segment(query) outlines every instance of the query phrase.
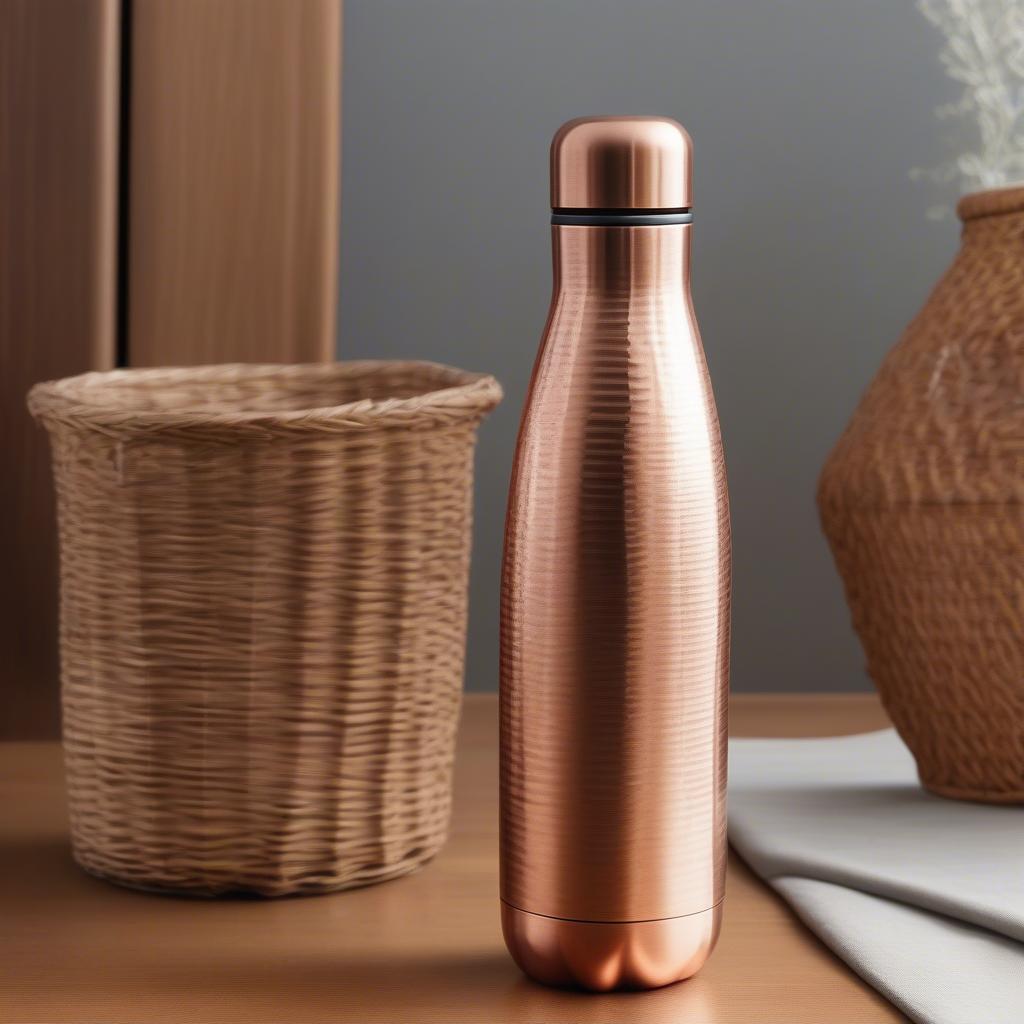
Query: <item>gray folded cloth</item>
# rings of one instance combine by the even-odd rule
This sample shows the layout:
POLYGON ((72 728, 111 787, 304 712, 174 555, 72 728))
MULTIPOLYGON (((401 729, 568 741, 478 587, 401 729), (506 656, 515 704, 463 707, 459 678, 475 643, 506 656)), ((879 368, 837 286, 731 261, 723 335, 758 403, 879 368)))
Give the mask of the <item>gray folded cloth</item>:
POLYGON ((913 759, 893 730, 854 736, 807 740, 742 739, 730 741, 729 839, 746 862, 790 903, 800 918, 841 958, 912 1019, 923 1024, 1022 1024, 1024 1020, 1024 812, 1019 808, 957 802, 930 795, 919 785, 913 759))

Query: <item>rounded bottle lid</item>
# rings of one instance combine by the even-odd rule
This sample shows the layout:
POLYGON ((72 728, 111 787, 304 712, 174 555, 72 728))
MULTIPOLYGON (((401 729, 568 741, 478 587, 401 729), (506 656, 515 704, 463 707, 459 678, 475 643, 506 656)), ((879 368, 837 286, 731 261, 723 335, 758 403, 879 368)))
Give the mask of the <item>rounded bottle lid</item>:
POLYGON ((557 210, 688 210, 692 204, 692 145, 689 135, 679 123, 669 118, 638 116, 605 116, 574 119, 564 124, 555 135, 551 147, 551 206, 557 210))

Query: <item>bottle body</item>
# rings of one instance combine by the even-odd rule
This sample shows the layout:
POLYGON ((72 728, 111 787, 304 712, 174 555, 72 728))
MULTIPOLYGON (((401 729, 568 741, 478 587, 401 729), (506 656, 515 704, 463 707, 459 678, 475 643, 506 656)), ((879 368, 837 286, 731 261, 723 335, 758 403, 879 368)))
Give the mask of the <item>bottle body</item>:
POLYGON ((695 973, 714 945, 724 888, 726 731, 731 555, 725 474, 717 415, 689 293, 690 224, 663 226, 554 226, 555 285, 551 310, 521 424, 508 508, 501 607, 501 898, 506 941, 521 967, 540 981, 599 989, 660 986, 695 973))

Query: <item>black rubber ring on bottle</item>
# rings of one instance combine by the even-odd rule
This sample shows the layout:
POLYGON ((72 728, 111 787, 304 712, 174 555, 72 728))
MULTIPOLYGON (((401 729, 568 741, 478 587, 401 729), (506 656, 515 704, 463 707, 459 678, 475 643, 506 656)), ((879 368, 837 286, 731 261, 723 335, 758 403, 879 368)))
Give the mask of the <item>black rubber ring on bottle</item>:
POLYGON ((692 210, 652 211, 599 210, 594 210, 553 210, 551 220, 552 225, 573 226, 660 226, 692 223, 692 210))

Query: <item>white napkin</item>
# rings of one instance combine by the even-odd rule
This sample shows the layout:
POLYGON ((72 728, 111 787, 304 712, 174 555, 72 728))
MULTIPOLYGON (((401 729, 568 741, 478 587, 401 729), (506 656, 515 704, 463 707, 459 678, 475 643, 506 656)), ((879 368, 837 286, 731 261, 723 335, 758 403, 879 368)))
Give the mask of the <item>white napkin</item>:
POLYGON ((923 1024, 1022 1024, 1024 1020, 1024 809, 957 802, 933 796, 920 788, 913 759, 893 730, 855 736, 807 740, 733 740, 730 744, 729 825, 731 842, 746 862, 787 900, 804 922, 849 965, 912 1019, 923 1024))

